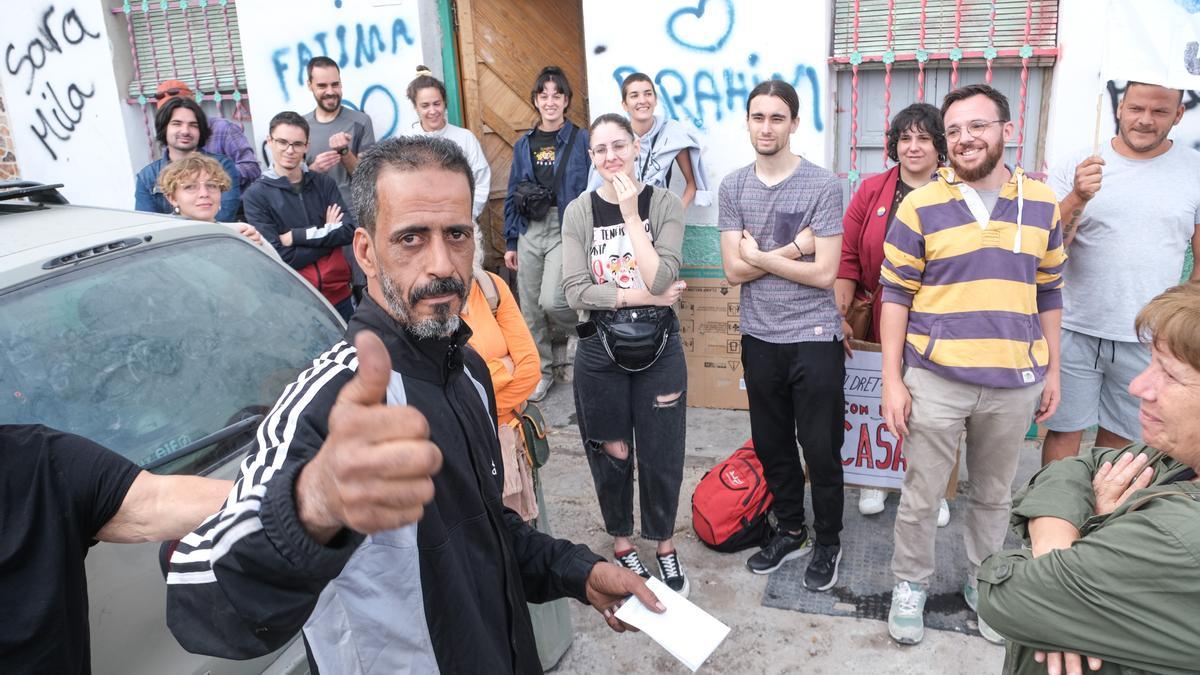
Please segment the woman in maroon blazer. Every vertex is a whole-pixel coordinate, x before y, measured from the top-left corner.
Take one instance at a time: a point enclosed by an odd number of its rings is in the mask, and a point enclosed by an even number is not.
[[[864,181],[852,198],[843,222],[842,256],[834,289],[839,311],[845,316],[853,298],[871,301],[871,322],[865,335],[854,335],[848,323],[843,324],[845,334],[861,340],[879,342],[878,327],[882,303],[877,298],[881,265],[884,259],[883,246],[884,236],[898,206],[908,193],[927,184],[938,167],[947,160],[947,148],[940,111],[928,103],[915,103],[900,111],[892,120],[887,133],[887,155],[897,165]],[[885,494],[882,490],[864,489],[860,493],[859,509],[865,516],[883,511]],[[938,520],[939,526],[945,525],[949,518],[948,507],[943,499]]]

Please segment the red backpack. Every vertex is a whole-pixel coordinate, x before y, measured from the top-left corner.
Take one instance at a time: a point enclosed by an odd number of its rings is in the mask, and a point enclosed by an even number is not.
[[[742,447],[703,476],[692,495],[692,522],[697,536],[708,547],[721,552],[734,552],[766,544],[774,532],[767,518],[774,499],[766,484],[762,466],[754,450],[752,441],[748,440]]]

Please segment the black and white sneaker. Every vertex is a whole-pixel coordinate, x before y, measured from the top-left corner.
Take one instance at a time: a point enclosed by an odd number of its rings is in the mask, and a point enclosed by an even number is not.
[[[677,551],[673,551],[664,555],[656,555],[662,580],[669,588],[685,598],[689,596],[690,586],[688,578],[685,573],[679,560]]]
[[[768,574],[779,568],[785,561],[805,555],[811,551],[811,544],[806,529],[796,534],[780,532],[764,547],[747,560],[746,565],[751,572],[758,574]]]
[[[836,545],[825,546],[817,543],[813,548],[813,555],[805,574],[803,583],[806,589],[817,591],[824,591],[829,589],[836,583],[838,568],[841,557],[840,546]]]
[[[621,554],[614,553],[614,562],[618,565],[626,568],[646,579],[651,578],[651,574],[641,561],[635,549],[631,549]]]

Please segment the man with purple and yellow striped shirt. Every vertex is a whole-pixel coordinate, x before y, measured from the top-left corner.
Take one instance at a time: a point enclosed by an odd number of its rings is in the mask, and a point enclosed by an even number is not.
[[[1066,259],[1056,197],[1048,187],[1001,163],[1004,146],[1014,132],[1006,97],[989,86],[977,83],[949,92],[942,105],[950,167],[939,170],[936,180],[912,192],[899,207],[885,239],[885,261],[882,268],[883,415],[890,429],[903,438],[907,469],[895,525],[892,567],[895,578],[888,633],[900,644],[914,644],[923,638],[923,610],[929,581],[934,571],[936,523],[939,500],[956,460],[961,437],[966,431],[966,463],[970,484],[964,535],[969,567],[962,594],[973,610],[977,596],[975,573],[985,557],[1001,549],[1008,524],[1012,486],[1023,436],[1035,411],[1040,422],[1058,407],[1062,269]],[[1003,640],[981,620],[979,630],[990,641]]]

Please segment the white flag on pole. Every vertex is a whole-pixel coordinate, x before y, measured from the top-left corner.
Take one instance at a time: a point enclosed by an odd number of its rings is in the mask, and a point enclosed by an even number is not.
[[[1131,80],[1180,89],[1200,90],[1200,0],[1120,0],[1109,4],[1109,24],[1106,31],[1107,45],[1101,67],[1103,80]]]

